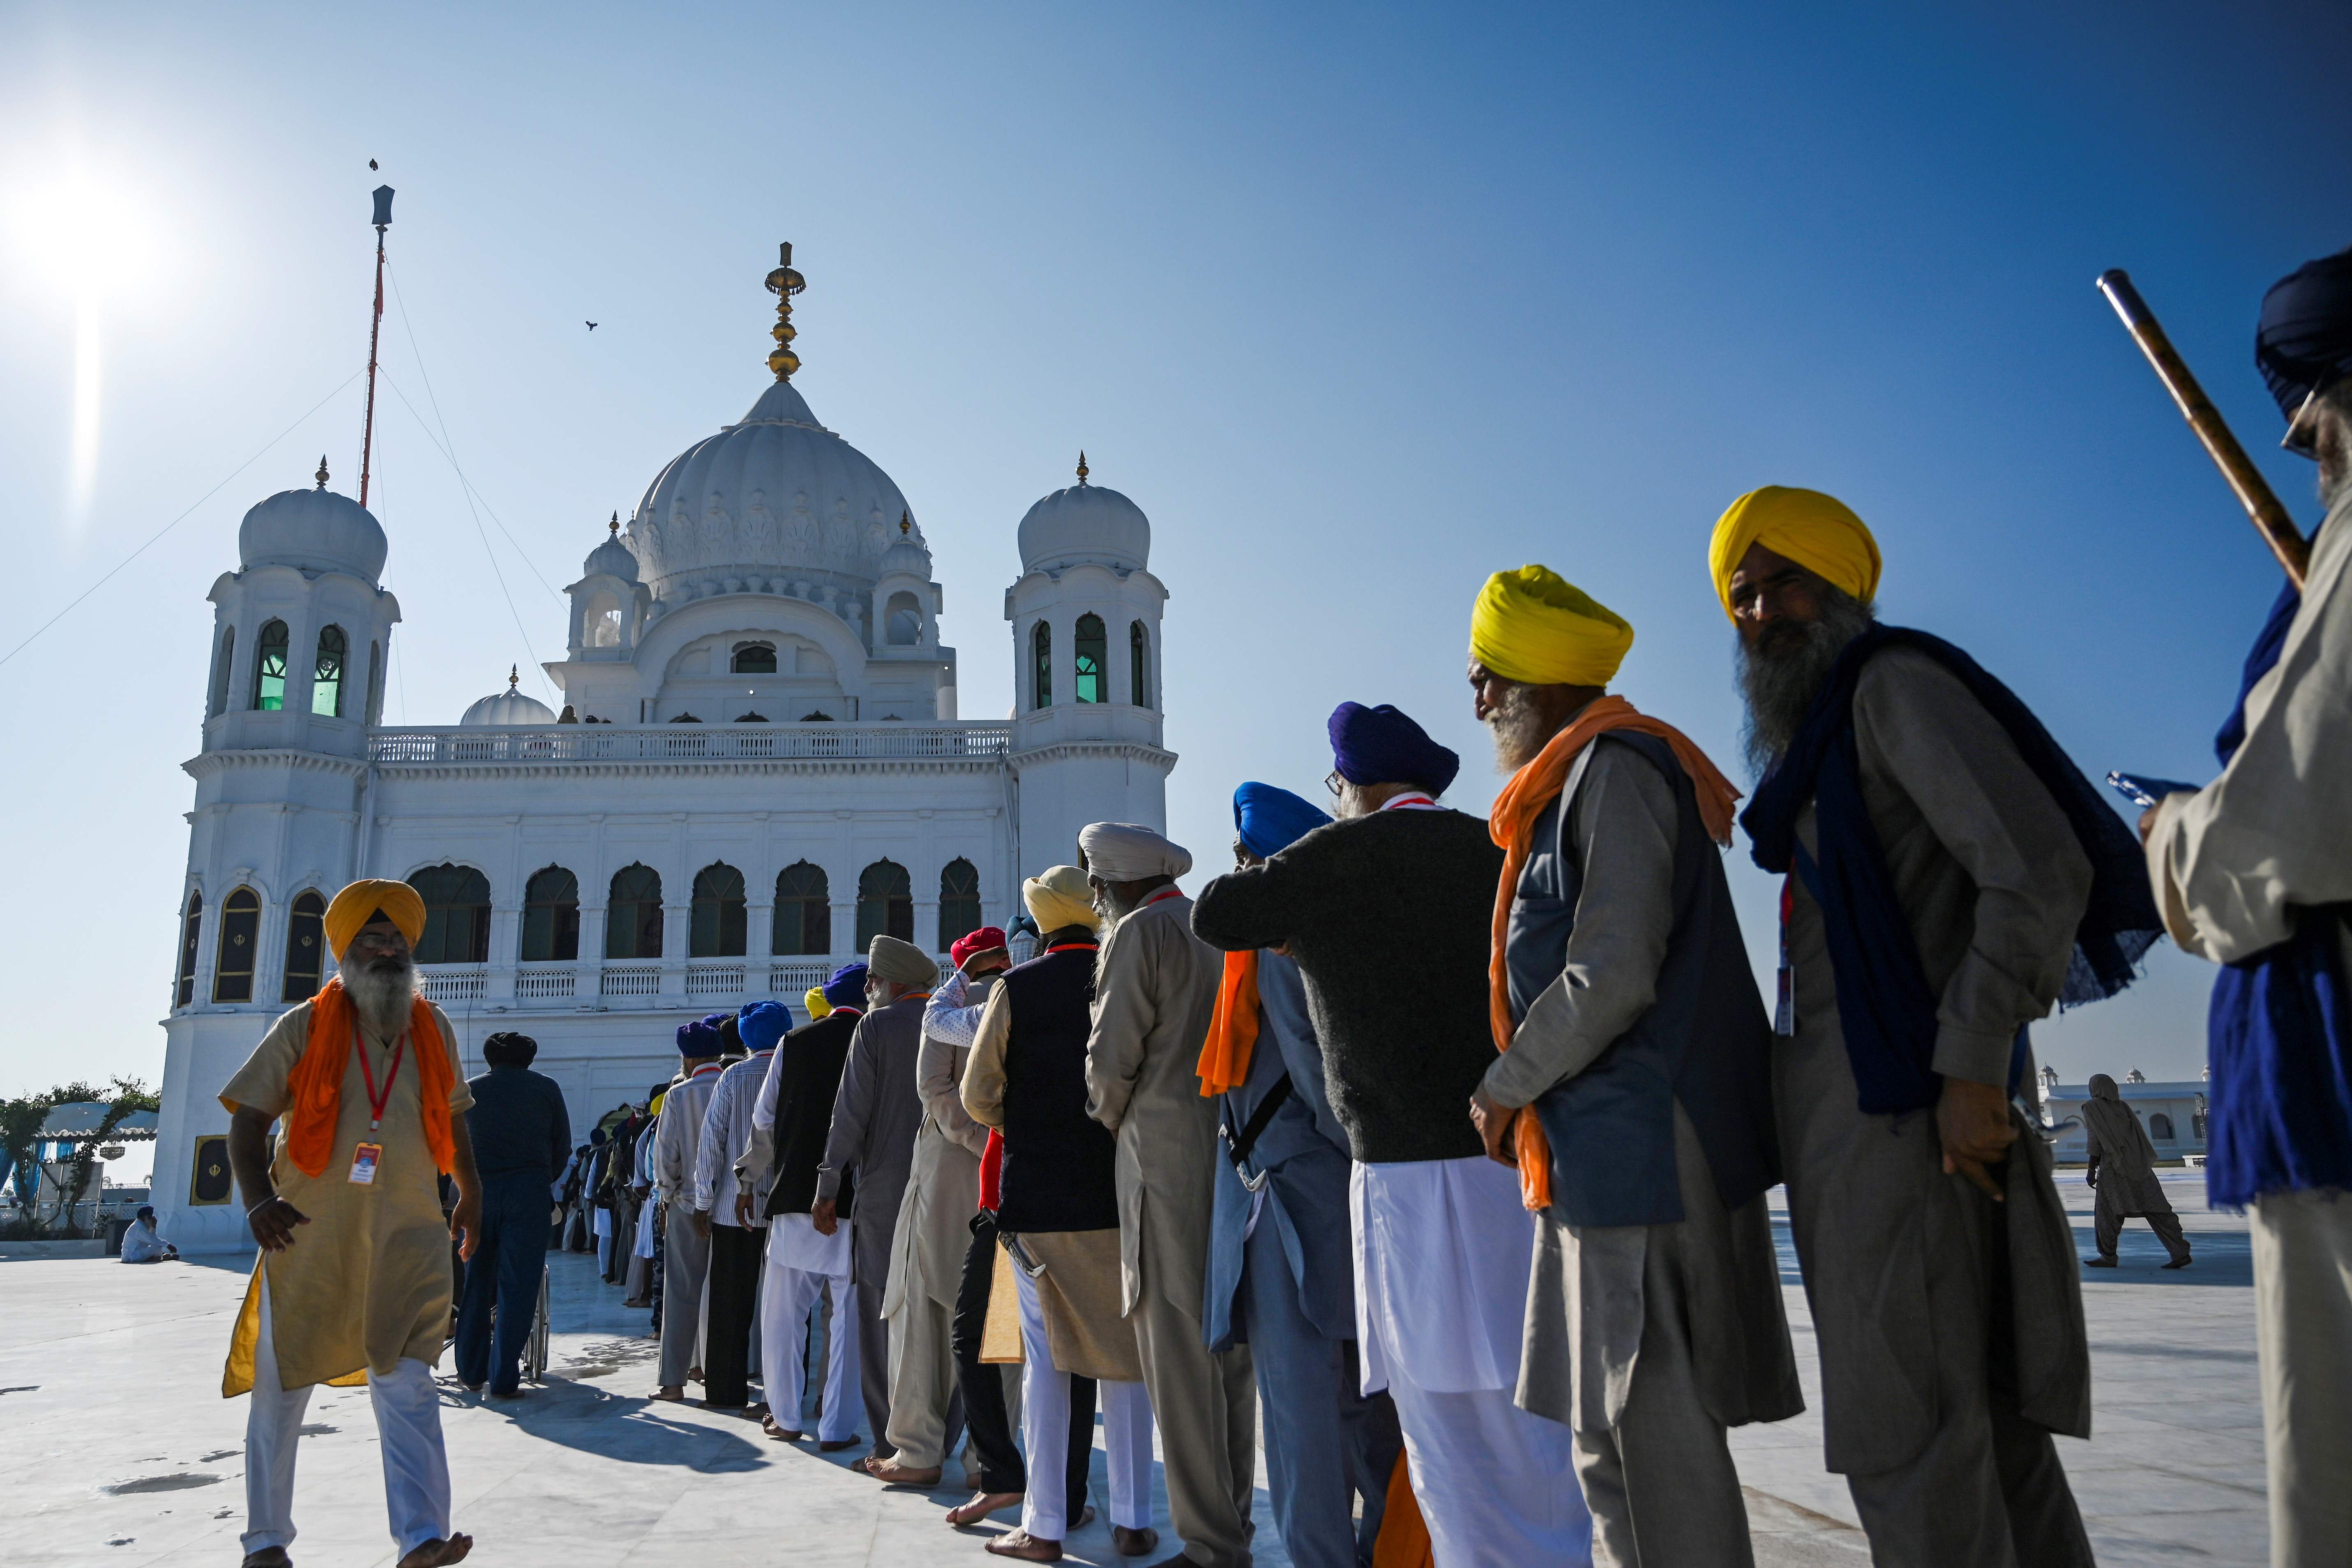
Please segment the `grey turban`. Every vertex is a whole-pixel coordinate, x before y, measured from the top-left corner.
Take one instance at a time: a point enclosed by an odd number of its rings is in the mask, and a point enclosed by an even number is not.
[[[936,983],[938,976],[937,962],[914,944],[885,934],[872,938],[867,959],[869,973],[882,980],[907,986],[928,987]]]
[[[1090,825],[1080,830],[1079,842],[1090,872],[1110,882],[1130,882],[1158,877],[1182,877],[1193,863],[1188,851],[1149,827],[1138,824],[1103,822]]]

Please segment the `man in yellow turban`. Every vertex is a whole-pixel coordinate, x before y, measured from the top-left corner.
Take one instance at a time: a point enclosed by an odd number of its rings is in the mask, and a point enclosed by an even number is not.
[[[1948,641],[1875,621],[1879,551],[1852,510],[1819,492],[1768,488],[1739,498],[1717,522],[1708,555],[1712,580],[1738,631],[1740,683],[1748,703],[1748,757],[1762,779],[1741,818],[1759,868],[1783,877],[1780,975],[1770,1053],[1781,1162],[1820,1351],[1827,1468],[1844,1476],[1877,1560],[1910,1563],[2011,1559],[2029,1568],[2088,1568],[2093,1556],[2052,1435],[2089,1436],[2089,1369],[2073,1237],[2052,1180],[2049,1150],[2011,1103],[2033,1072],[2025,1028],[2060,1002],[2093,1002],[2126,985],[2159,922],[2130,833],[2018,697]]]
[[[1496,1055],[1466,1108],[1492,1159],[1518,1167],[1522,1202],[1537,1215],[1514,1395],[1520,1410],[1574,1432],[1574,1468],[1592,1519],[1596,1560],[1613,1563],[1700,1563],[1739,1568],[1752,1561],[1747,1514],[1725,1429],[1802,1409],[1764,1196],[1775,1182],[1768,1027],[1720,860],[1738,793],[1681,731],[1603,690],[1633,637],[1627,623],[1545,567],[1529,566],[1492,576],[1473,607],[1470,679],[1507,782],[1490,812],[1490,836],[1507,857],[1493,902],[1487,1013]]]
[[[316,996],[281,1016],[219,1096],[231,1116],[229,1155],[261,1253],[237,1323],[224,1379],[224,1394],[252,1392],[247,1427],[246,1568],[284,1568],[295,1530],[289,1514],[299,1429],[313,1384],[367,1383],[383,1450],[387,1508],[402,1568],[432,1568],[463,1560],[472,1541],[450,1529],[450,1485],[433,1375],[451,1319],[450,1238],[473,1256],[481,1195],[465,1115],[473,1100],[457,1068],[455,1034],[445,1014],[424,999],[411,950],[426,924],[422,899],[404,882],[366,879],[345,887],[330,904],[323,925],[339,970]],[[453,1175],[460,1196],[454,1217],[444,1223],[436,1177]]]

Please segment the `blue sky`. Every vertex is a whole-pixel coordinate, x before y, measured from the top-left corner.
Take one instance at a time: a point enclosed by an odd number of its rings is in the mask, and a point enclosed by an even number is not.
[[[2277,573],[2091,284],[2103,267],[2126,266],[2306,528],[2316,510],[2249,362],[2260,291],[2294,264],[2352,241],[2352,150],[2334,130],[2352,19],[2340,6],[1971,5],[674,7],[11,6],[0,35],[0,472],[9,479],[10,647],[282,432],[296,427],[0,671],[12,765],[0,773],[10,895],[0,906],[11,1023],[0,1032],[0,1090],[117,1070],[158,1074],[210,610],[244,509],[329,462],[355,489],[370,258],[366,191],[399,188],[375,497],[404,615],[387,713],[437,723],[562,646],[558,587],[668,458],[745,409],[767,379],[764,271],[785,237],[805,274],[798,387],[907,491],[933,544],[969,716],[1005,710],[1013,661],[1000,607],[1021,512],[1066,479],[1076,451],[1152,515],[1166,619],[1171,831],[1213,868],[1230,837],[1227,793],[1244,776],[1318,790],[1323,716],[1340,699],[1399,702],[1470,759],[1454,802],[1479,810],[1495,787],[1461,678],[1467,604],[1486,572],[1535,559],[1559,568],[1638,627],[1620,689],[1735,760],[1729,637],[1704,574],[1706,531],[1734,495],[1767,481],[1829,489],[1870,520],[1887,555],[1883,612],[1959,640],[2029,700],[2083,765],[2199,778]],[[2140,989],[2040,1031],[2060,1070],[2196,1075],[2207,972],[2165,949]],[[1736,858],[1757,959],[1769,955],[1769,883]],[[477,521],[429,423],[488,505]]]

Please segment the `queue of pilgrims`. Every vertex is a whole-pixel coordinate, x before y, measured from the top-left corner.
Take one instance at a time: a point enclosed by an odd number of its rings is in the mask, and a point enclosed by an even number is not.
[[[2344,996],[2352,872],[2342,808],[2352,796],[2352,251],[2305,267],[2266,299],[2257,356],[2329,503],[2302,590],[2281,595],[2221,740],[2218,779],[2166,795],[2131,834],[2019,697],[1948,641],[1875,620],[1881,550],[1861,518],[1824,493],[1771,487],[1739,497],[1715,526],[1706,565],[1737,641],[1757,790],[1748,803],[1684,732],[1609,692],[1634,629],[1544,566],[1495,574],[1470,613],[1468,681],[1506,782],[1486,820],[1443,805],[1459,760],[1395,707],[1343,703],[1329,717],[1332,811],[1259,782],[1234,791],[1234,868],[1187,895],[1192,856],[1148,826],[1100,822],[1022,892],[1043,951],[1016,965],[993,929],[955,944],[953,971],[888,936],[807,999],[808,1022],[769,1001],[679,1030],[680,1075],[593,1144],[607,1268],[662,1314],[658,1397],[758,1415],[771,1439],[845,1449],[882,1486],[932,1489],[958,1448],[974,1494],[946,1515],[1002,1557],[1052,1563],[1072,1531],[1107,1524],[1121,1555],[1152,1555],[1155,1428],[1177,1563],[1238,1568],[1251,1561],[1256,1434],[1263,1421],[1273,1526],[1300,1565],[1750,1564],[1748,1524],[1727,1432],[1803,1407],[1765,1197],[1783,1183],[1819,1353],[1825,1467],[1845,1477],[1875,1562],[1971,1568],[2089,1564],[2093,1552],[2053,1436],[2090,1435],[2092,1390],[2076,1253],[2033,1102],[2027,1024],[2121,989],[2158,935],[2226,965],[2212,1013],[2210,1198],[2251,1212],[2275,1563],[2352,1563],[2352,1059]],[[283,1568],[295,1436],[310,1384],[368,1378],[403,1568],[460,1561],[432,1378],[450,1307],[436,1171],[455,1178],[454,1234],[477,1271],[509,1208],[467,1108],[516,1096],[512,1052],[469,1087],[410,959],[425,910],[404,883],[347,887],[325,920],[340,977],[282,1019],[228,1087],[233,1158],[263,1251],[224,1386],[249,1387],[247,1568]],[[1723,870],[1736,825],[1782,886],[1777,995],[1757,985]],[[513,1388],[505,1333],[459,1373]],[[544,1241],[544,1188],[511,1210]],[[1097,1416],[1108,1487],[1089,1497]]]

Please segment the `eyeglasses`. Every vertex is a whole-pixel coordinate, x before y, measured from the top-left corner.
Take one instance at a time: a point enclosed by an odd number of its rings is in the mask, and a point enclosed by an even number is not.
[[[2318,420],[2315,416],[2324,387],[2315,386],[2305,396],[2292,417],[2280,444],[2283,449],[2305,458],[2315,459]]]
[[[1339,771],[1336,768],[1328,774],[1323,782],[1327,789],[1335,798],[1339,796],[1347,782]]]

